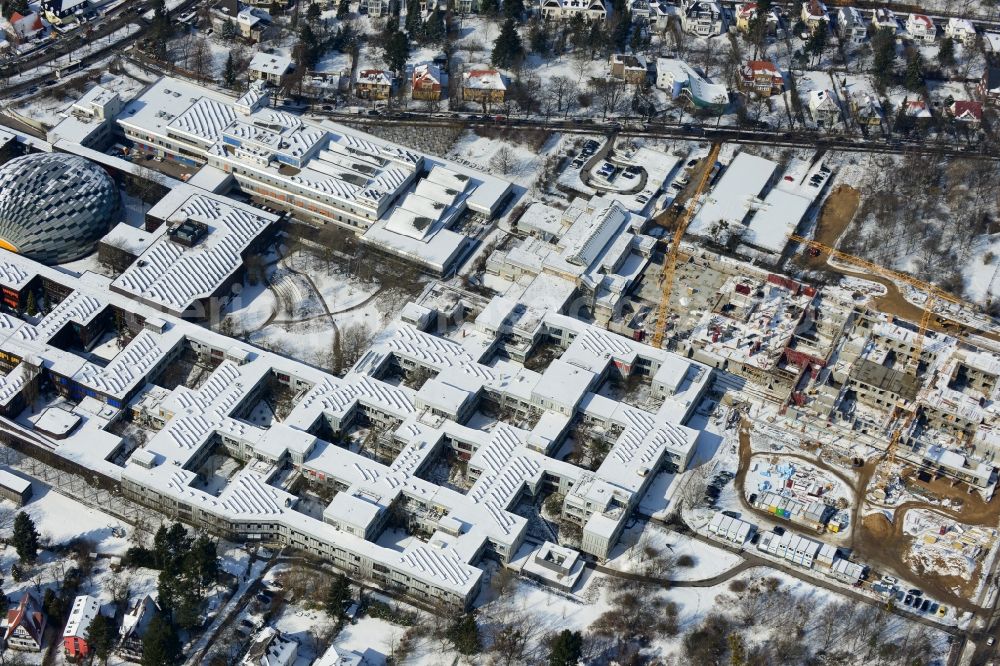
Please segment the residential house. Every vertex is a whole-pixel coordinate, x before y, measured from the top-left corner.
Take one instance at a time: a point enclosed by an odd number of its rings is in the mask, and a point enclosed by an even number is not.
[[[993,54],[1000,53],[1000,33],[988,31],[984,31],[983,36],[983,43],[984,51],[988,54]]]
[[[977,90],[983,103],[994,104],[1000,99],[1000,68],[991,66],[987,66],[985,71],[978,85]]]
[[[860,125],[868,127],[876,127],[881,125],[883,115],[880,103],[877,98],[872,95],[864,94],[866,95],[851,96],[850,103],[851,112],[856,122]]]
[[[4,643],[9,649],[40,652],[43,647],[46,618],[40,604],[31,592],[27,590],[16,608],[8,610],[4,635]]]
[[[359,5],[359,11],[363,11],[373,18],[377,18],[388,15],[392,13],[396,4],[395,0],[360,0]]]
[[[411,79],[411,90],[412,98],[416,100],[428,100],[435,101],[440,100],[447,85],[447,76],[438,65],[431,63],[423,63],[414,67]]]
[[[240,663],[244,666],[290,666],[295,663],[298,655],[298,643],[294,640],[284,636],[275,628],[268,626],[256,637],[248,652]]]
[[[252,42],[259,42],[265,38],[271,26],[271,17],[267,10],[254,7],[246,7],[238,0],[218,0],[209,10],[210,20],[215,31],[220,32],[224,30],[227,22],[234,26],[242,39]]]
[[[488,106],[492,104],[501,104],[505,101],[506,87],[503,75],[497,70],[483,66],[474,66],[462,74],[462,100],[479,103]]]
[[[735,16],[736,26],[739,31],[745,32],[749,31],[751,23],[757,15],[758,11],[758,4],[755,2],[748,2],[736,6]],[[775,33],[780,24],[780,20],[776,9],[772,7],[769,11],[766,22],[766,31],[769,35]]]
[[[856,46],[861,45],[865,40],[867,36],[867,27],[862,13],[857,9],[853,7],[840,7],[837,14],[838,34],[842,42]]]
[[[779,94],[784,91],[784,82],[782,74],[772,62],[763,60],[753,60],[746,63],[740,70],[740,88],[746,92],[751,92],[761,96],[770,96],[774,94]]]
[[[652,15],[652,11],[649,0],[630,0],[629,5],[629,10],[633,19],[635,20],[640,19],[646,21],[648,21]]]
[[[923,14],[910,13],[907,18],[906,27],[907,33],[913,40],[928,43],[933,43],[936,39],[936,27],[931,18]]]
[[[833,127],[841,121],[841,109],[834,93],[827,89],[822,90],[814,90],[809,93],[808,100],[808,104],[811,115],[819,127]]]
[[[479,0],[459,0],[455,4],[456,11],[461,14],[466,14],[478,12],[480,7],[480,3]]]
[[[674,11],[675,7],[666,3],[667,2],[653,2],[650,6],[650,14],[649,21],[652,27],[659,31],[664,31],[668,29],[672,21],[675,17]]]
[[[540,11],[543,19],[565,21],[570,20],[579,15],[588,23],[595,21],[605,21],[609,13],[608,9],[603,0],[543,0],[540,6]]]
[[[63,642],[65,654],[72,659],[85,659],[90,652],[91,647],[87,639],[87,633],[91,623],[100,612],[101,604],[97,598],[89,595],[78,595],[74,601],[69,618],[63,632]]]
[[[656,65],[656,86],[668,92],[673,100],[682,97],[689,99],[696,107],[719,113],[724,111],[729,101],[729,92],[725,85],[713,83],[696,71],[685,62],[674,58],[658,58]]]
[[[801,15],[801,19],[805,24],[810,32],[819,28],[826,29],[830,21],[830,17],[825,4],[818,0],[810,0],[802,4]]]
[[[289,56],[257,52],[253,57],[248,67],[248,73],[251,79],[264,81],[276,87],[281,87],[285,82],[288,76],[294,69],[294,63]]]
[[[944,31],[947,36],[958,42],[968,45],[975,43],[977,33],[976,29],[972,22],[964,18],[959,18],[951,17],[948,21],[945,27]]]
[[[975,125],[981,124],[983,113],[983,106],[981,102],[969,100],[957,100],[952,102],[948,109],[949,114],[955,121]]]
[[[704,37],[719,35],[725,30],[724,17],[720,5],[713,0],[682,0],[680,8],[681,26],[684,31],[693,34]]]
[[[735,18],[737,30],[743,32],[747,32],[750,27],[750,23],[757,13],[758,7],[757,3],[753,2],[749,2],[736,5]]]
[[[117,651],[120,656],[132,662],[141,662],[143,653],[143,640],[146,630],[153,618],[159,611],[158,605],[151,595],[146,594],[135,603],[122,618]]]
[[[252,42],[258,42],[266,38],[271,29],[271,19],[268,11],[258,8],[244,8],[238,13],[236,24],[241,37]]]
[[[355,93],[360,99],[379,100],[385,100],[389,98],[392,92],[394,81],[394,77],[393,73],[387,70],[377,69],[366,69],[360,71],[355,85]]]
[[[926,101],[920,99],[910,100],[905,98],[901,109],[903,117],[915,121],[925,122],[931,120],[933,116]]]
[[[364,657],[360,653],[331,645],[311,666],[361,666],[364,662]]]
[[[630,84],[642,84],[646,82],[648,73],[646,58],[642,55],[620,54],[613,54],[610,59],[610,63],[611,75],[616,78],[621,79]]]
[[[13,38],[22,42],[33,39],[45,30],[46,27],[42,20],[40,15],[36,13],[30,13],[24,16],[14,11],[9,20]]]
[[[894,33],[897,33],[900,29],[900,25],[893,11],[886,8],[878,8],[873,11],[872,22],[871,22],[873,30],[889,29]]]
[[[42,0],[41,5],[41,11],[47,21],[53,25],[61,25],[76,22],[80,14],[88,8],[88,0]]]

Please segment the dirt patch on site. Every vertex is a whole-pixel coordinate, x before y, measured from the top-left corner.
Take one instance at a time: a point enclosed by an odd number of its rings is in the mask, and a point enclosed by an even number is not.
[[[860,191],[850,186],[841,184],[832,191],[824,203],[818,220],[814,238],[819,242],[829,246],[834,246],[854,217],[860,204],[861,196]]]
[[[941,507],[919,500],[910,500],[892,508],[892,517],[880,510],[862,516],[867,489],[875,476],[877,462],[869,461],[859,472],[859,480],[850,484],[856,498],[852,508],[850,547],[859,560],[867,563],[877,573],[890,573],[912,579],[920,577],[920,585],[928,596],[947,605],[966,611],[976,611],[980,607],[970,598],[974,595],[979,571],[968,579],[952,574],[941,574],[927,568],[925,563],[915,562],[911,552],[915,537],[904,533],[903,528],[905,515],[910,510],[919,509],[940,513],[964,524],[995,525],[1000,515],[1000,500],[985,501],[976,493],[969,493],[967,484],[952,485],[946,478],[924,483],[909,477],[909,484],[918,485],[940,497],[952,499],[952,507]],[[739,450],[740,462],[735,481],[737,492],[744,510],[756,515],[771,518],[768,514],[748,504],[745,493],[746,476],[753,456],[750,440],[750,423],[745,418],[741,423],[739,434]],[[838,474],[843,482],[846,475]]]
[[[882,512],[865,515],[861,522],[861,526],[870,539],[887,540],[893,536],[893,525],[887,516]]]

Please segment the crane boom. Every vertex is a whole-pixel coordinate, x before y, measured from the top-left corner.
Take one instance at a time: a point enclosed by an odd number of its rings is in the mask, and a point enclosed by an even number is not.
[[[933,285],[910,276],[884,267],[856,256],[845,253],[817,241],[793,234],[788,239],[819,251],[827,252],[831,256],[843,261],[859,266],[871,272],[887,278],[905,283],[926,293],[927,298],[924,304],[914,349],[910,356],[915,365],[919,365],[920,356],[926,339],[926,334],[933,312],[934,304],[938,299],[965,306],[970,306],[964,300],[945,291]]]
[[[657,348],[661,347],[666,329],[666,320],[668,312],[680,242],[697,210],[696,203],[707,185],[713,171],[712,166],[717,160],[722,145],[718,143],[714,143],[704,165],[702,174],[690,198],[691,204],[677,224],[668,253],[665,260],[661,278],[662,296],[657,308],[656,325],[652,341],[652,345]]]
[[[858,257],[843,252],[814,240],[792,234],[790,240],[827,253],[836,258],[860,266],[873,273],[908,284],[927,293],[913,350],[910,357],[915,369],[919,367],[920,358],[936,300],[945,300],[952,303],[965,304],[963,300],[944,291],[935,286],[912,277],[878,265]],[[885,452],[885,460],[890,466],[896,461],[896,451],[904,433],[916,417],[916,408],[909,410],[905,417],[899,416]]]

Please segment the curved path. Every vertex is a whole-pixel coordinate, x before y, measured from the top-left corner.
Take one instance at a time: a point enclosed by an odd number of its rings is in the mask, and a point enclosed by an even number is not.
[[[669,588],[704,588],[717,586],[758,565],[747,559],[745,559],[734,567],[709,578],[694,580],[678,580],[623,571],[598,564],[588,562],[587,566],[603,574],[623,579],[659,585]]]
[[[852,510],[851,524],[852,530],[848,543],[852,551],[875,568],[885,569],[905,578],[913,578],[915,574],[904,560],[904,553],[912,538],[903,533],[905,513],[913,509],[921,509],[939,513],[966,524],[989,525],[989,520],[995,521],[996,507],[985,505],[971,509],[966,505],[960,510],[941,507],[918,500],[909,500],[895,507],[892,520],[887,519],[884,529],[879,529],[870,521],[878,521],[877,516],[885,514],[871,514],[867,525],[861,513],[865,494],[879,461],[869,461],[861,470],[860,480],[849,483],[855,494],[855,500]],[[773,516],[749,504],[746,498],[745,481],[752,452],[750,442],[749,420],[744,416],[740,426],[739,437],[739,467],[735,481],[737,493],[742,507],[751,514],[773,520]],[[937,600],[961,610],[974,613],[982,610],[981,606],[954,592],[951,585],[941,578],[924,574],[921,580],[922,587]]]

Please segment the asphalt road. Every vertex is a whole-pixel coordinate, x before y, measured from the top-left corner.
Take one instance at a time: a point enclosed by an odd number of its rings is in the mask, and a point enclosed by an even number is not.
[[[129,36],[91,52],[85,57],[73,64],[75,71],[86,68],[89,64],[105,56],[111,52],[122,51],[142,38],[146,31],[146,27],[139,17],[153,6],[152,0],[148,0],[142,4],[129,6],[109,20],[107,19],[88,35],[82,30],[63,36],[23,61],[16,61],[0,65],[0,78],[7,78],[19,72],[23,72],[49,63],[80,48],[84,43],[97,41],[131,23],[139,23],[141,29]],[[0,94],[8,97],[29,90],[54,77],[54,73],[46,72],[16,84],[0,87]],[[187,0],[172,11],[172,15],[182,14],[198,3],[200,0]]]

